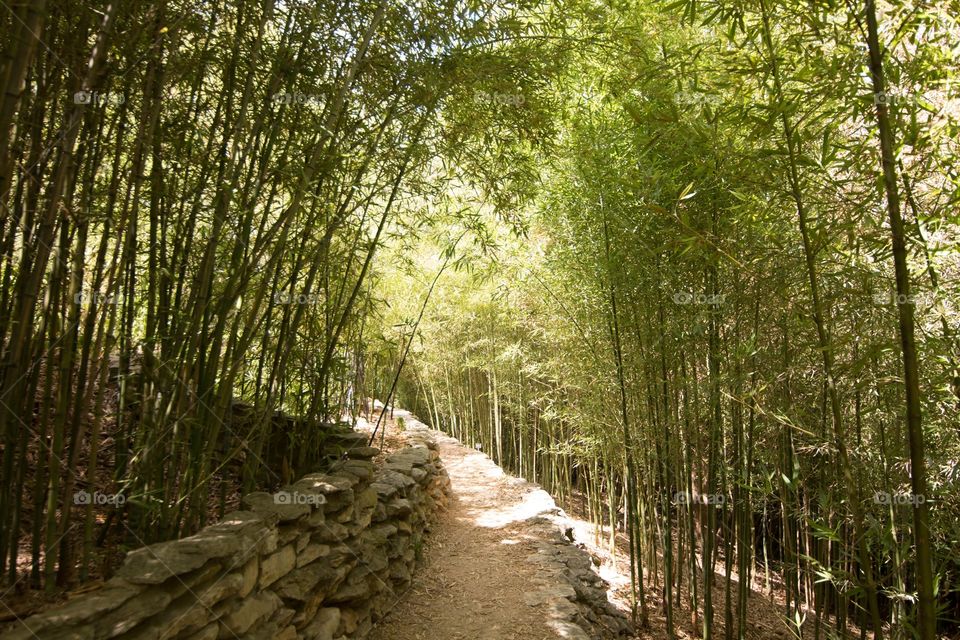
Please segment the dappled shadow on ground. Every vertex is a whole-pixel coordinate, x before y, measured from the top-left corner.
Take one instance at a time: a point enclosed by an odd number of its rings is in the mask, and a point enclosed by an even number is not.
[[[565,512],[577,544],[588,550],[595,561],[597,573],[611,585],[608,594],[611,600],[623,609],[629,610],[632,596],[629,574],[629,543],[625,532],[618,528],[616,535],[616,551],[611,553],[609,540],[610,530],[608,525],[598,529],[593,523],[586,520],[586,505],[577,493],[567,503]],[[784,616],[784,590],[780,575],[772,571],[768,577],[759,568],[749,586],[748,604],[745,637],[749,640],[790,640],[796,637]],[[662,556],[658,554],[659,572],[655,586],[652,574],[647,566],[645,592],[649,615],[647,627],[639,630],[639,638],[658,640],[667,637],[662,588]],[[688,576],[685,572],[680,602],[674,604],[675,636],[681,640],[702,638],[702,619],[693,615]],[[725,625],[724,614],[727,578],[722,554],[715,559],[713,597],[715,612],[713,632],[715,637],[725,637]],[[730,577],[731,605],[735,614],[737,608],[739,579],[734,566]],[[810,610],[803,625],[804,634],[814,635],[815,614]],[[833,618],[821,622],[821,638],[833,632]],[[847,638],[860,638],[860,629],[850,624]],[[698,574],[702,569],[702,559],[697,556]],[[868,639],[873,637],[872,631],[864,635]],[[768,591],[765,586],[768,579],[771,587]]]

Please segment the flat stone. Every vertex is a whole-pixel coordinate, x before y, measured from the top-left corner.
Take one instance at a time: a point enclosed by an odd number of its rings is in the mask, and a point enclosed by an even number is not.
[[[428,472],[426,470],[419,468],[412,468],[410,472],[411,477],[417,482],[420,483],[428,476]]]
[[[354,524],[361,528],[365,528],[369,526],[374,516],[375,511],[378,505],[378,493],[373,489],[369,487],[358,494],[356,502],[354,506]]]
[[[369,446],[356,446],[349,449],[347,453],[348,458],[355,460],[364,460],[372,458],[378,455],[382,451],[378,448]]]
[[[370,528],[363,533],[361,537],[365,545],[377,547],[381,547],[386,546],[390,538],[397,534],[397,527],[389,523],[383,523]]]
[[[356,499],[355,506],[358,511],[362,511],[374,508],[378,501],[378,492],[370,486],[356,495]]]
[[[219,622],[212,622],[195,633],[191,636],[191,640],[215,640],[219,634]]]
[[[297,521],[295,522],[278,523],[277,536],[278,546],[284,546],[298,541],[302,533],[297,525],[302,521]]]
[[[294,570],[280,579],[272,589],[284,599],[304,602],[308,600],[314,595],[312,591],[329,569],[328,565],[318,562]]]
[[[371,521],[374,523],[378,523],[383,521],[387,519],[387,515],[386,508],[383,502],[378,501],[376,505],[372,514]]]
[[[366,638],[372,628],[373,624],[369,617],[363,617],[359,619],[357,629],[355,633],[357,638]]]
[[[387,548],[383,546],[373,546],[371,547],[363,547],[360,556],[361,557],[360,566],[364,567],[371,572],[378,572],[388,566]]]
[[[557,598],[550,601],[547,605],[547,610],[551,619],[558,620],[564,620],[572,622],[576,622],[580,614],[580,610],[576,604],[565,598]]]
[[[333,640],[336,631],[340,624],[340,608],[324,608],[319,610],[312,621],[301,632],[302,637],[306,640]]]
[[[630,621],[618,612],[617,615],[601,615],[599,619],[601,623],[608,628],[617,630],[622,635],[633,635],[635,630],[634,630]]]
[[[298,638],[296,628],[292,625],[288,625],[280,630],[275,636],[264,639],[266,640],[297,640]]]
[[[294,570],[279,580],[273,589],[280,596],[287,599],[305,602],[315,595],[315,590],[319,587],[328,592],[336,589],[351,569],[351,565],[332,566],[323,559]]]
[[[345,492],[351,492],[354,483],[349,480],[326,474],[311,474],[304,477],[291,485],[294,488],[303,491],[308,491],[330,496]]]
[[[238,510],[226,514],[222,520],[203,529],[197,535],[228,533],[254,539],[259,539],[263,537],[265,532],[277,523],[276,515],[257,513],[250,511]]]
[[[402,518],[412,513],[413,507],[410,501],[406,499],[399,498],[391,501],[386,505],[386,513],[388,517],[398,517]]]
[[[353,502],[353,488],[357,483],[357,479],[327,474],[310,474],[289,486],[287,490],[305,495],[326,496],[323,508],[326,512],[336,511],[344,506]]]
[[[242,550],[241,538],[227,535],[197,535],[186,538],[147,546],[128,553],[117,575],[134,584],[159,584],[175,576],[188,573],[201,567],[211,560],[239,555]]]
[[[410,487],[414,486],[416,483],[411,477],[390,469],[384,469],[376,477],[375,483],[392,485],[401,490],[405,490]]]
[[[419,446],[414,446],[403,449],[392,455],[387,458],[387,463],[396,462],[400,462],[417,466],[425,466],[431,462],[431,456],[428,448]]]
[[[275,513],[260,513],[249,511],[235,511],[227,514],[220,522],[209,526],[200,531],[196,536],[209,537],[221,539],[225,536],[236,537],[240,540],[241,551],[234,560],[238,563],[244,562],[253,555],[271,553],[277,548],[278,540],[278,532],[276,528],[278,517]]]
[[[310,542],[297,556],[297,566],[298,568],[308,564],[321,557],[329,555],[331,550],[330,545]]]
[[[277,623],[280,627],[284,627],[289,624],[296,614],[296,612],[293,608],[281,607],[274,615],[271,619],[271,621]]]
[[[297,555],[293,545],[288,545],[283,547],[274,553],[261,560],[259,586],[262,589],[268,586],[294,569],[296,565]]]
[[[384,469],[410,476],[414,468],[412,463],[402,460],[398,460],[394,461],[390,461],[383,466]]]
[[[551,621],[548,625],[558,633],[558,635],[566,640],[591,640],[590,636],[581,628],[571,622],[563,621]]]
[[[574,588],[566,583],[543,587],[535,591],[530,591],[524,595],[524,601],[529,606],[539,606],[556,599],[564,599],[571,601],[576,599],[576,592]]]
[[[239,607],[222,618],[219,636],[220,639],[232,638],[246,632],[258,622],[273,614],[282,604],[280,598],[275,594],[269,591],[264,591],[241,602]]]
[[[94,640],[97,635],[92,625],[85,625],[63,629],[41,627],[29,618],[23,621],[17,629],[9,630],[3,633],[3,640],[35,640],[39,638],[46,640]]]
[[[340,608],[341,618],[337,633],[347,636],[351,635],[357,630],[360,618],[360,615],[355,610],[347,608]]]
[[[344,544],[340,544],[332,548],[330,553],[326,558],[326,560],[331,566],[338,567],[342,565],[359,561],[358,555],[354,552],[352,548]]]
[[[390,575],[392,581],[405,583],[410,581],[412,576],[411,571],[405,562],[399,561],[391,564],[389,576]]]
[[[356,582],[342,584],[338,590],[326,598],[325,603],[337,604],[368,599],[373,593],[367,580],[361,580]]]
[[[316,509],[305,521],[306,525],[311,528],[316,527],[323,525],[326,520],[325,513],[323,509]]]
[[[359,477],[363,481],[368,481],[372,479],[375,469],[373,463],[365,460],[355,460],[351,459],[344,462],[342,466],[342,469],[349,472],[354,475]]]
[[[334,522],[328,522],[320,525],[315,531],[312,539],[318,542],[324,543],[339,542],[345,539],[349,536],[349,532],[348,528],[341,524]]]
[[[339,433],[332,433],[327,436],[327,442],[339,445],[350,449],[367,446],[369,439],[367,434],[356,432],[351,430]]]
[[[156,637],[162,640],[168,640],[183,632],[198,630],[207,625],[211,618],[210,610],[217,603],[229,597],[239,594],[243,584],[242,574],[230,574],[214,581],[204,588],[199,588],[165,609],[160,619],[151,622],[143,637]]]
[[[355,486],[361,483],[361,478],[357,475],[350,472],[344,469],[337,469],[336,471],[332,471],[331,475],[338,478],[343,478],[349,480],[353,486]]]
[[[241,640],[295,640],[296,636],[295,627],[291,626],[288,628],[293,630],[293,635],[291,636],[288,631],[276,622],[271,620],[260,624],[246,634],[242,636]]]
[[[327,514],[327,518],[339,523],[344,524],[350,523],[353,519],[355,510],[354,504],[350,504],[333,514]]]
[[[260,562],[258,556],[254,556],[245,563],[241,573],[243,580],[240,591],[240,597],[245,597],[251,593],[256,586],[259,576]]]
[[[393,483],[383,482],[375,482],[369,487],[375,490],[379,497],[384,499],[388,499],[397,493],[400,487]]]
[[[150,589],[127,601],[124,605],[94,622],[98,637],[112,637],[131,630],[142,621],[166,609],[172,601],[171,595],[160,589]]]

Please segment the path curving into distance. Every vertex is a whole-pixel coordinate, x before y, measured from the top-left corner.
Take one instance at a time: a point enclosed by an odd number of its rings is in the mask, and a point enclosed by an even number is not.
[[[617,612],[606,601],[604,586],[589,569],[589,557],[557,535],[558,525],[550,520],[561,514],[550,495],[536,485],[506,474],[487,455],[464,446],[452,438],[440,435],[436,438],[441,458],[451,478],[452,492],[448,510],[440,515],[425,543],[422,562],[411,587],[370,634],[369,640],[544,640],[562,638],[581,640],[599,637],[579,613],[589,610],[609,607],[614,618]],[[594,586],[574,589],[561,574],[572,572],[557,560],[577,566],[573,573],[583,572],[584,585],[595,579]],[[602,637],[618,637],[617,631],[608,635],[605,630],[617,626],[626,638],[625,619],[609,619]],[[422,426],[410,413],[397,411],[407,425]],[[590,634],[573,623],[579,618]]]

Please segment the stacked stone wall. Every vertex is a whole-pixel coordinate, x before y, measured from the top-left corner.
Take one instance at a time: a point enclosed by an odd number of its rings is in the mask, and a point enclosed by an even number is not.
[[[446,505],[450,482],[428,433],[417,430],[406,436],[411,445],[390,455],[379,469],[371,461],[379,450],[365,446],[365,435],[348,436],[347,456],[326,473],[307,475],[276,494],[256,493],[243,496],[242,509],[186,538],[147,546],[130,552],[116,575],[101,588],[10,626],[0,634],[6,640],[187,640],[342,640],[363,638],[410,585],[424,535],[435,513]]]

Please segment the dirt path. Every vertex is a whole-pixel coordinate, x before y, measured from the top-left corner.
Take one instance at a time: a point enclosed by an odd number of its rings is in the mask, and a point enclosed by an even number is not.
[[[451,478],[453,493],[449,508],[432,528],[424,549],[424,563],[419,567],[413,586],[370,634],[371,640],[542,640],[559,637],[547,624],[543,612],[525,602],[525,595],[536,587],[537,568],[524,559],[537,550],[523,530],[522,521],[554,505],[545,492],[520,479],[508,476],[486,456],[445,438],[439,443],[440,454]]]

